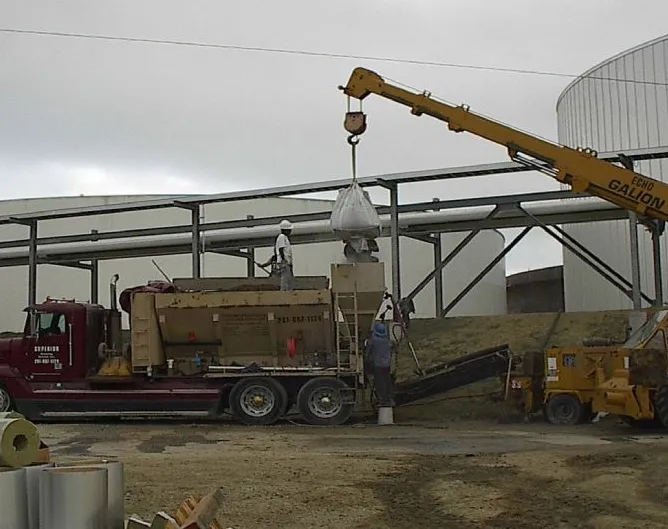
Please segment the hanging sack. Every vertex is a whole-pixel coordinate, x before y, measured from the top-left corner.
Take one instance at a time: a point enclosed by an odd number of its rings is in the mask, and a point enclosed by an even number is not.
[[[331,229],[341,240],[346,241],[359,238],[374,239],[380,236],[381,230],[381,222],[375,207],[371,202],[368,193],[363,190],[355,180],[348,188],[340,190],[334,205],[330,220]]]

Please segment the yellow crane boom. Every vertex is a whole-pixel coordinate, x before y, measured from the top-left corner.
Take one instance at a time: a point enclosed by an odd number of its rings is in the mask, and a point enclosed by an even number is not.
[[[370,94],[374,94],[409,107],[412,114],[419,116],[425,114],[446,122],[450,131],[471,133],[506,147],[512,160],[540,171],[571,187],[574,192],[584,192],[600,197],[649,219],[661,221],[668,221],[668,184],[598,158],[596,151],[586,148],[574,149],[539,138],[471,112],[467,105],[455,106],[432,99],[429,92],[415,93],[388,83],[378,73],[359,67],[354,69],[346,86],[338,87],[350,97],[362,100]],[[349,131],[355,135],[364,132],[366,125],[360,114],[352,112],[350,123],[355,124]]]

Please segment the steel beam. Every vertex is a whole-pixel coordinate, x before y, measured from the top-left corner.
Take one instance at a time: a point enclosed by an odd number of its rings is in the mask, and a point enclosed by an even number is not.
[[[421,292],[437,274],[441,273],[442,269],[458,255],[479,232],[488,228],[489,221],[491,221],[503,208],[502,206],[498,206],[481,221],[479,221],[477,227],[473,230],[443,259],[435,266],[434,270],[427,275],[406,297],[407,300],[411,300]]]
[[[198,205],[191,209],[192,235],[192,246],[191,250],[192,256],[192,276],[197,279],[201,277],[201,243],[200,239],[201,235],[200,228],[200,206]]]
[[[631,268],[632,298],[634,310],[640,310],[642,306],[641,293],[641,287],[640,264],[637,227],[638,229],[638,219],[637,214],[633,211],[629,211],[630,254],[631,260]],[[622,166],[628,170],[634,170],[634,161],[630,158],[623,154],[619,154],[619,161]]]
[[[642,309],[641,290],[641,284],[640,265],[638,231],[638,218],[636,213],[630,210],[629,215],[630,250],[631,268],[632,298],[634,311]]]
[[[99,263],[96,259],[91,261],[90,280],[90,295],[91,303],[95,304],[99,303]]]
[[[112,245],[108,243],[101,250],[95,242],[82,248],[72,249],[68,251],[50,250],[39,250],[40,263],[53,264],[94,259],[105,260],[189,254],[193,250],[190,241],[159,240],[145,241],[147,240],[119,242]],[[627,218],[627,211],[620,209],[548,215],[536,215],[544,224],[566,224],[582,222],[593,222],[605,220],[616,220]],[[423,226],[409,226],[400,230],[403,236],[417,236],[435,232],[442,233],[466,232],[478,229],[483,218],[478,219],[442,222]],[[257,248],[270,247],[274,244],[275,236],[264,235],[232,240],[216,240],[209,237],[206,241],[206,252],[218,252],[223,253],[253,246]],[[493,218],[484,229],[496,229],[531,226],[536,223],[517,211],[501,218]],[[339,241],[331,232],[315,234],[291,235],[291,243],[295,245],[322,242]],[[24,266],[28,264],[28,252],[13,252],[9,256],[0,252],[0,267]],[[385,237],[390,234],[385,229],[380,237]]]
[[[68,268],[71,268],[79,270],[84,270],[90,272],[93,270],[93,264],[85,263],[76,261],[72,261],[68,262],[67,261],[52,263],[53,262],[43,261],[38,259],[38,264],[46,264]]]
[[[177,195],[162,199],[64,209],[56,211],[52,210],[0,217],[0,224],[15,224],[17,219],[24,221],[35,220],[48,220],[129,212],[168,208],[181,208],[185,205],[230,202],[260,198],[298,195],[332,191],[344,188],[350,184],[350,179],[344,179],[263,189],[204,195]],[[387,174],[358,178],[358,183],[362,186],[382,186],[381,182],[398,184],[492,175],[525,172],[535,170],[515,162],[503,162],[488,164]],[[668,147],[658,147],[631,150],[624,154],[633,161],[668,158]],[[614,162],[621,161],[618,153],[607,152],[598,154],[599,159]]]
[[[593,269],[606,280],[622,292],[628,297],[632,296],[631,288],[632,286],[630,282],[610,266],[579,242],[557,226],[548,227],[535,216],[520,207],[516,208],[522,212],[530,219],[534,221],[535,225],[541,227],[548,235],[556,240]],[[653,302],[650,298],[641,292],[640,295],[649,302]],[[552,233],[554,229],[558,234]]]
[[[390,215],[391,259],[392,280],[393,290],[393,296],[397,303],[401,298],[401,270],[400,247],[400,238],[398,210],[399,201],[398,196],[398,185],[394,184],[389,188],[390,200]]]
[[[29,225],[29,242],[28,265],[28,305],[31,306],[36,304],[37,294],[37,268],[38,264],[37,253],[37,231],[38,225],[37,221],[31,221]]]
[[[246,248],[247,258],[246,264],[247,276],[249,278],[255,278],[255,246],[249,246]],[[254,219],[254,215],[249,214],[246,218],[251,221]]]
[[[441,272],[437,273],[434,277],[435,301],[435,316],[439,317],[443,310],[443,280],[442,267]],[[434,270],[440,265],[442,259],[442,243],[440,234],[435,234],[435,241],[433,247]]]
[[[191,214],[191,222],[189,228],[191,235],[191,247],[192,269],[192,277],[197,279],[201,277],[201,253],[202,249],[201,236],[201,221],[200,217],[201,213],[201,205],[196,203],[187,203],[181,200],[172,200],[173,207],[176,207],[189,210]]]
[[[554,230],[573,247],[577,248],[593,262],[597,264],[601,268],[614,277],[624,286],[620,288],[630,297],[632,298],[633,284],[618,272],[585,246],[567,233],[562,229],[555,225],[550,228]],[[649,301],[649,297],[645,296],[645,299]],[[641,298],[643,295],[642,291],[640,291]],[[545,229],[547,225],[542,224]]]
[[[508,246],[506,246],[481,272],[442,310],[442,317],[444,317],[472,290],[505,256],[530,232],[533,227],[529,226],[524,228],[511,242]]]
[[[663,285],[662,276],[661,243],[660,241],[661,231],[654,227],[651,231],[652,236],[653,258],[653,265],[655,292],[654,306],[659,307],[663,306]]]
[[[421,202],[397,205],[398,214],[474,207],[478,207],[557,200],[574,197],[573,193],[568,191],[547,192],[531,193],[441,201]],[[190,224],[138,229],[68,235],[38,238],[38,245],[49,245],[130,238],[148,237],[183,234],[192,232],[192,222]],[[284,216],[272,216],[268,217],[200,223],[200,232],[213,231],[278,224]],[[321,212],[291,215],[292,222],[297,223],[328,220],[331,216],[331,210]],[[28,239],[20,240],[0,241],[0,249],[26,247],[29,243]],[[626,216],[626,211],[611,204],[610,208],[615,219]],[[390,206],[378,206],[376,209],[379,215],[390,215]]]

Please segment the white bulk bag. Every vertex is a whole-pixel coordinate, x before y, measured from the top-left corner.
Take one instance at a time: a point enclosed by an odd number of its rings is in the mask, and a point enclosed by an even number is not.
[[[330,219],[330,225],[332,230],[340,239],[345,241],[356,238],[366,238],[373,239],[380,236],[381,228],[381,222],[374,206],[370,201],[368,193],[363,190],[355,180],[349,187],[339,191]]]

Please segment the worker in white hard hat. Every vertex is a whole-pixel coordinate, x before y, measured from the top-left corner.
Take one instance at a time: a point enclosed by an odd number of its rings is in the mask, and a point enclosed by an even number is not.
[[[279,224],[280,232],[275,241],[274,253],[277,267],[280,279],[280,291],[290,291],[294,290],[293,258],[291,244],[289,237],[293,227],[290,221],[284,219]]]

